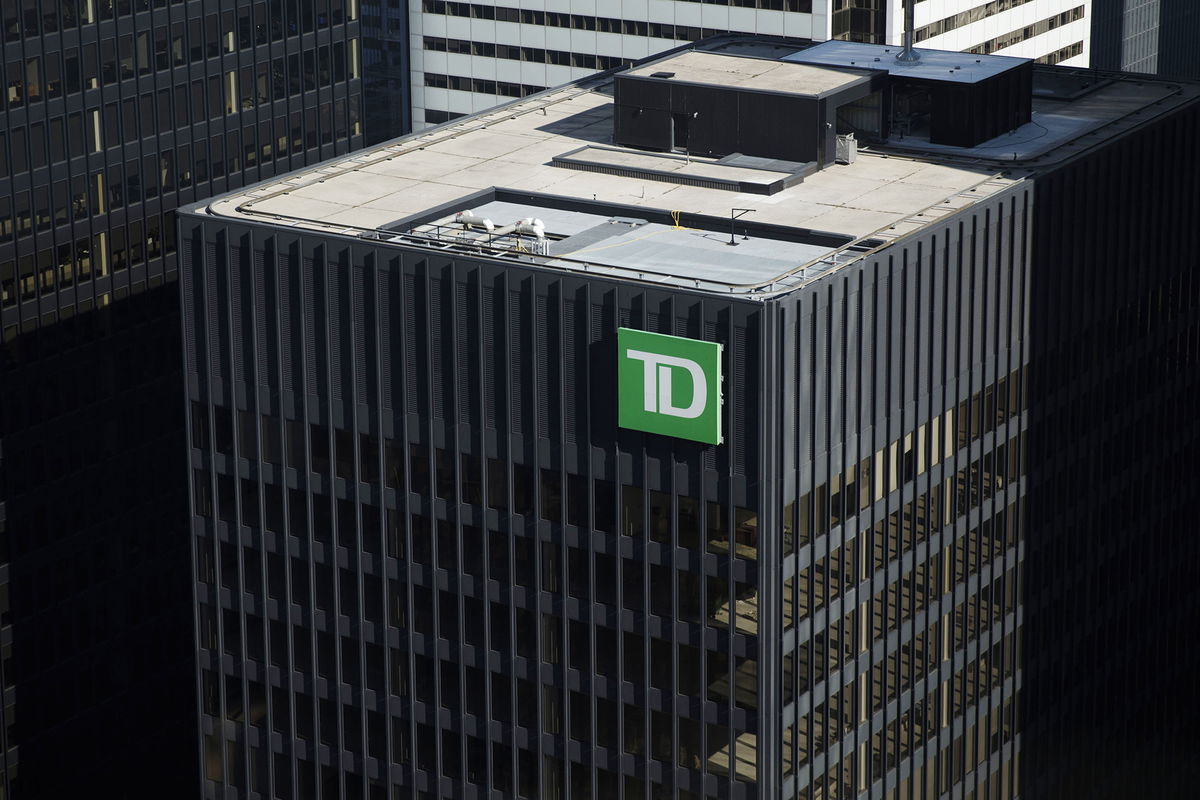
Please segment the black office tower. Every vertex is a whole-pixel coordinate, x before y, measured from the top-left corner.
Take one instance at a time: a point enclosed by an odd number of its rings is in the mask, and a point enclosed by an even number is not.
[[[409,41],[409,10],[407,0],[361,0],[362,21],[364,144],[373,144],[401,136],[411,130],[411,87]]]
[[[362,145],[357,0],[7,0],[0,4],[0,67],[4,76],[0,115],[0,571],[0,673],[3,677],[3,791],[6,797],[66,797],[101,792],[116,797],[185,796],[196,791],[192,620],[187,535],[185,443],[176,264],[176,207],[348,151]]]
[[[1185,474],[1200,432],[1182,410],[1196,383],[1197,290],[1187,264],[1196,233],[1167,238],[1195,208],[1195,157],[1177,151],[1196,131],[1200,89],[1164,82],[1130,83],[1067,68],[1031,67],[1031,122],[968,147],[931,141],[939,96],[990,89],[989,79],[1029,65],[924,50],[920,66],[875,59],[872,46],[723,38],[634,68],[699,99],[665,114],[598,76],[183,210],[180,237],[203,765],[206,796],[619,800],[1096,797],[1100,783],[1140,764],[1125,725],[1158,753],[1185,753],[1196,651],[1181,637],[1197,620],[1181,579],[1198,552],[1177,504],[1196,486]],[[774,152],[686,152],[682,128],[752,141],[786,94],[811,99],[831,130],[833,157],[793,160]],[[639,149],[611,144],[617,118],[661,122]],[[1152,672],[1140,672],[1139,646],[1160,648]],[[1157,675],[1175,683],[1174,703],[1157,702]],[[1153,263],[1129,264],[1143,246]]]

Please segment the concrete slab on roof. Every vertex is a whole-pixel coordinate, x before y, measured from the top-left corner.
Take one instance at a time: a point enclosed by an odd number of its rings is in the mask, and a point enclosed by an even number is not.
[[[351,227],[382,227],[396,218],[397,214],[392,209],[361,207],[356,207],[327,216],[322,222],[337,225],[343,225]]]
[[[935,205],[945,200],[948,193],[945,188],[924,186],[919,184],[890,182],[879,186],[849,201],[846,205],[870,211],[901,213],[913,208],[914,203],[922,209]]]
[[[382,210],[392,212],[392,220],[405,213],[414,213],[427,206],[427,196],[422,189],[413,188],[418,184],[414,185],[366,203],[359,208],[370,210]]]
[[[262,201],[263,205],[256,204],[257,209],[263,213],[276,215],[300,220],[323,221],[337,214],[353,209],[354,206],[301,196],[291,192],[280,196],[285,199],[279,202],[274,202],[274,198],[267,198]]]
[[[323,201],[343,204],[349,206],[357,206],[396,191],[393,177],[364,172],[351,184],[344,182],[327,183],[323,180],[312,182],[295,189],[293,195],[301,197],[310,197]]]
[[[505,186],[519,183],[525,178],[529,177],[530,165],[506,158],[498,158],[477,162],[463,169],[449,173],[442,178],[441,182],[458,185],[479,186],[489,186],[494,185]]]
[[[1032,59],[993,55],[986,55],[915,48],[921,59],[916,62],[896,62],[896,56],[902,49],[895,45],[889,45],[830,40],[782,57],[785,62],[833,67],[882,70],[896,77],[971,84],[996,76],[1028,62]]]
[[[425,148],[426,152],[434,152],[478,158],[492,158],[504,155],[523,148],[536,140],[527,136],[504,133],[488,129],[472,131],[471,137],[451,137],[434,143]]]
[[[887,180],[864,175],[834,167],[821,171],[810,176],[806,181],[818,195],[824,205],[856,205],[853,201],[859,197],[888,184]]]
[[[481,162],[485,159],[441,153],[435,158],[423,157],[424,150],[414,150],[409,152],[362,166],[358,171],[369,173],[377,173],[391,176],[393,180],[406,180],[411,183],[416,183],[436,179],[450,172],[458,171]]]
[[[731,55],[702,51],[688,51],[629,71],[623,74],[639,77],[655,77],[655,73],[674,73],[673,77],[663,79],[714,86],[733,87],[773,92],[811,96],[838,90],[864,81],[867,77],[853,71],[774,60]]]
[[[858,208],[826,206],[826,212],[806,220],[806,225],[814,229],[835,230],[856,236],[869,236],[900,220],[895,213]]]

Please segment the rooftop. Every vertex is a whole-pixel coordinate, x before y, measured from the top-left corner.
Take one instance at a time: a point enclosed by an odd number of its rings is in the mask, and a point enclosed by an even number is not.
[[[1166,110],[1170,104],[1154,105],[1175,95],[1194,97],[1198,88],[1122,77],[1100,82],[1090,70],[1070,73],[1080,85],[1072,94],[1063,69],[1055,69],[1056,89],[1034,100],[1034,123],[1001,139],[973,149],[934,146],[913,137],[860,149],[857,162],[801,175],[796,164],[739,156],[710,159],[613,147],[612,74],[602,74],[198,204],[206,213],[275,225],[482,255],[645,282],[760,298],[786,291],[1026,179],[1044,164],[1053,163]],[[706,75],[715,63],[736,80],[764,74],[779,82],[811,74],[801,65],[699,52],[668,56],[637,67],[635,71]],[[755,39],[709,44],[711,48],[755,55]],[[491,221],[494,229],[454,223],[460,210]],[[539,241],[512,222],[541,219],[545,236]],[[768,42],[762,51],[778,58],[779,42]]]
[[[705,85],[750,88],[763,91],[814,95],[836,90],[866,80],[862,72],[758,57],[747,57],[694,49],[653,62],[649,65],[634,68],[625,73],[629,76],[668,79]]]
[[[1000,74],[1030,61],[1031,59],[914,48],[920,59],[915,62],[898,62],[896,58],[903,48],[893,45],[882,45],[830,40],[782,57],[784,62],[835,67],[883,70],[892,75],[915,79],[923,79],[963,83],[975,83]]]

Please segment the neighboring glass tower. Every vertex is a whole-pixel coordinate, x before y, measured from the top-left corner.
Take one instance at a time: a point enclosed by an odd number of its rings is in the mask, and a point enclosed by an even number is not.
[[[365,144],[374,144],[411,132],[409,10],[407,0],[362,0],[363,95]]]
[[[1096,44],[1092,66],[1104,69],[1156,74],[1170,77],[1200,79],[1200,59],[1196,53],[1196,44],[1200,39],[1200,6],[1190,0],[1094,0],[1095,10],[1093,33]]]
[[[189,608],[184,424],[177,287],[177,206],[344,153],[362,145],[360,55],[356,0],[6,0],[0,4],[0,376],[0,638],[3,703],[0,792],[5,797],[72,797],[101,791],[114,796],[185,796],[196,791],[192,617]]]

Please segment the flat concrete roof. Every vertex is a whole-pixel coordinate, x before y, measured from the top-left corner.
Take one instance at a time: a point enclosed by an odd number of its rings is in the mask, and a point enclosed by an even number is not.
[[[769,59],[748,57],[698,50],[685,52],[630,70],[623,74],[638,77],[660,77],[664,79],[713,86],[748,88],[764,91],[812,96],[826,93],[859,83],[866,79],[863,74],[849,70]],[[670,78],[661,73],[675,73]]]
[[[784,61],[803,64],[883,70],[894,76],[959,83],[976,83],[1032,61],[1026,58],[913,48],[921,58],[916,62],[897,62],[896,57],[903,49],[897,46],[830,40],[783,57]]]
[[[861,148],[855,164],[831,166],[771,195],[569,168],[552,163],[553,158],[585,148],[604,148],[602,161],[626,161],[635,166],[652,155],[611,145],[613,123],[612,74],[584,80],[270,180],[199,204],[208,214],[344,236],[372,238],[447,251],[459,244],[394,227],[398,221],[472,203],[492,189],[503,190],[506,203],[518,194],[537,198],[494,222],[503,226],[525,216],[551,216],[576,204],[605,219],[582,219],[594,239],[565,240],[570,231],[558,231],[546,255],[515,251],[500,256],[553,268],[611,275],[634,281],[760,298],[788,290],[1020,182],[1044,165],[1095,146],[1107,138],[1171,109],[1173,102],[1156,103],[1174,94],[1182,100],[1196,96],[1200,88],[1151,80],[1116,79],[1071,101],[1035,99],[1033,125],[975,149],[935,147],[914,138]],[[675,171],[690,177],[719,174],[734,168],[715,159],[687,158]],[[637,217],[643,213],[649,224],[634,231],[601,228],[610,216]],[[747,243],[728,247],[728,219],[733,208],[753,208],[735,223],[736,236],[751,235]],[[672,211],[710,220],[681,231],[668,223]],[[772,227],[797,232],[792,238],[763,233]],[[638,69],[662,70],[661,59]],[[762,59],[743,59],[760,70]]]

